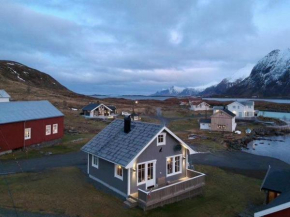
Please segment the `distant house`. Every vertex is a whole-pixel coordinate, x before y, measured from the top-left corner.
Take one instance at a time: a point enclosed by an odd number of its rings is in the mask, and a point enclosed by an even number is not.
[[[190,110],[197,111],[204,111],[211,110],[210,105],[208,103],[199,101],[193,101],[195,102],[191,102],[190,105]]]
[[[137,121],[141,120],[140,114],[139,116],[138,114],[134,112],[131,114],[131,118],[133,121]]]
[[[233,113],[238,117],[236,118],[251,118],[255,116],[254,103],[254,101],[236,101],[232,103],[228,105],[227,104],[227,109]]]
[[[11,152],[11,150],[22,148],[25,148],[32,145],[41,144],[54,144],[58,142],[63,137],[64,125],[64,115],[48,101],[25,101],[21,102],[16,102],[0,103],[0,151],[2,154],[7,152]]]
[[[189,105],[189,100],[181,100],[180,103],[181,106]]]
[[[235,131],[236,127],[235,116],[235,114],[226,109],[220,109],[214,113],[211,117],[210,119],[202,119],[198,122],[200,122],[200,129],[215,131],[231,132]]]
[[[224,109],[224,106],[213,106],[213,114],[219,111]]]
[[[130,115],[123,120],[117,119],[110,124],[85,145],[81,150],[88,154],[88,160],[87,171],[89,177],[114,191],[126,199],[125,204],[130,207],[138,205],[145,210],[150,209],[200,194],[205,183],[205,175],[196,171],[189,170],[188,155],[197,153],[165,126],[149,123],[131,121]]]
[[[95,104],[93,103],[86,106],[82,109],[84,116],[92,118],[96,117],[103,118],[112,118],[117,114],[117,110],[115,106],[107,106],[103,104]]]
[[[9,102],[11,97],[10,96],[5,90],[0,90],[0,103],[3,102]]]
[[[279,217],[290,216],[290,169],[274,169],[269,166],[269,168],[262,184],[261,189],[263,191],[267,194],[265,200],[266,205],[262,206],[261,209],[254,214],[254,217],[260,217],[264,216],[271,217]]]

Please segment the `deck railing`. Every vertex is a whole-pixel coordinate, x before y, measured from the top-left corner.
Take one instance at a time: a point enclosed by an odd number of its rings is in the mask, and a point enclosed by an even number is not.
[[[203,185],[204,187],[205,183],[205,174],[195,171],[191,170],[187,170],[187,175],[188,179],[180,181],[177,182],[166,186],[151,190],[152,191],[147,191],[140,189],[138,189],[138,198],[139,202],[144,209],[146,209],[146,207],[152,206],[152,205],[164,202],[166,204],[169,199],[174,198],[187,192],[192,192],[196,189],[200,190]]]

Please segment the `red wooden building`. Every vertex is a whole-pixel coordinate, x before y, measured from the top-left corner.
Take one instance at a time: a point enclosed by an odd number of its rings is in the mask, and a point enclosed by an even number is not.
[[[20,102],[12,102],[0,103],[0,153],[4,153],[16,149],[23,148],[27,147],[31,145],[42,144],[51,144],[55,143],[63,137],[64,129],[64,115],[48,101],[24,101]]]

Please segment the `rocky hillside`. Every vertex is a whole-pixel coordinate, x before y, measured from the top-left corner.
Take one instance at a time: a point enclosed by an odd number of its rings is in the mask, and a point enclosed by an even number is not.
[[[205,90],[200,93],[200,95],[205,96],[214,96],[227,94],[227,91],[232,87],[236,85],[242,81],[242,79],[238,79],[235,81],[231,81],[228,79],[223,79],[219,84],[206,88]]]
[[[49,75],[47,74],[31,68],[19,63],[11,61],[0,61],[0,74],[1,86],[9,81],[15,81],[13,82],[24,84],[28,86],[42,88],[52,90],[65,91],[70,92],[67,88],[62,85],[57,81]]]

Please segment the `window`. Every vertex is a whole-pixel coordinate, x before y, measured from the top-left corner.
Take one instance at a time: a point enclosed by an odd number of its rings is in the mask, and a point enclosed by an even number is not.
[[[53,134],[57,134],[58,132],[58,124],[53,124]]]
[[[24,132],[25,136],[25,140],[31,139],[31,128],[25,128],[25,134]]]
[[[218,129],[220,129],[225,130],[226,128],[226,126],[224,125],[217,125]]]
[[[46,125],[46,135],[50,135],[51,133],[51,125]]]
[[[92,155],[92,166],[96,168],[98,168],[99,161],[98,157]]]
[[[123,180],[123,169],[121,165],[115,165],[115,177],[120,179]]]
[[[145,164],[139,164],[138,167],[138,175],[137,173],[138,177],[138,184],[144,183],[145,181]]]
[[[166,141],[166,133],[160,133],[157,138],[157,146],[161,145],[165,145]]]
[[[239,109],[240,109],[239,105],[238,108]]]
[[[181,163],[181,155],[179,155],[175,156],[167,157],[167,176],[169,176],[177,174],[182,172]]]

